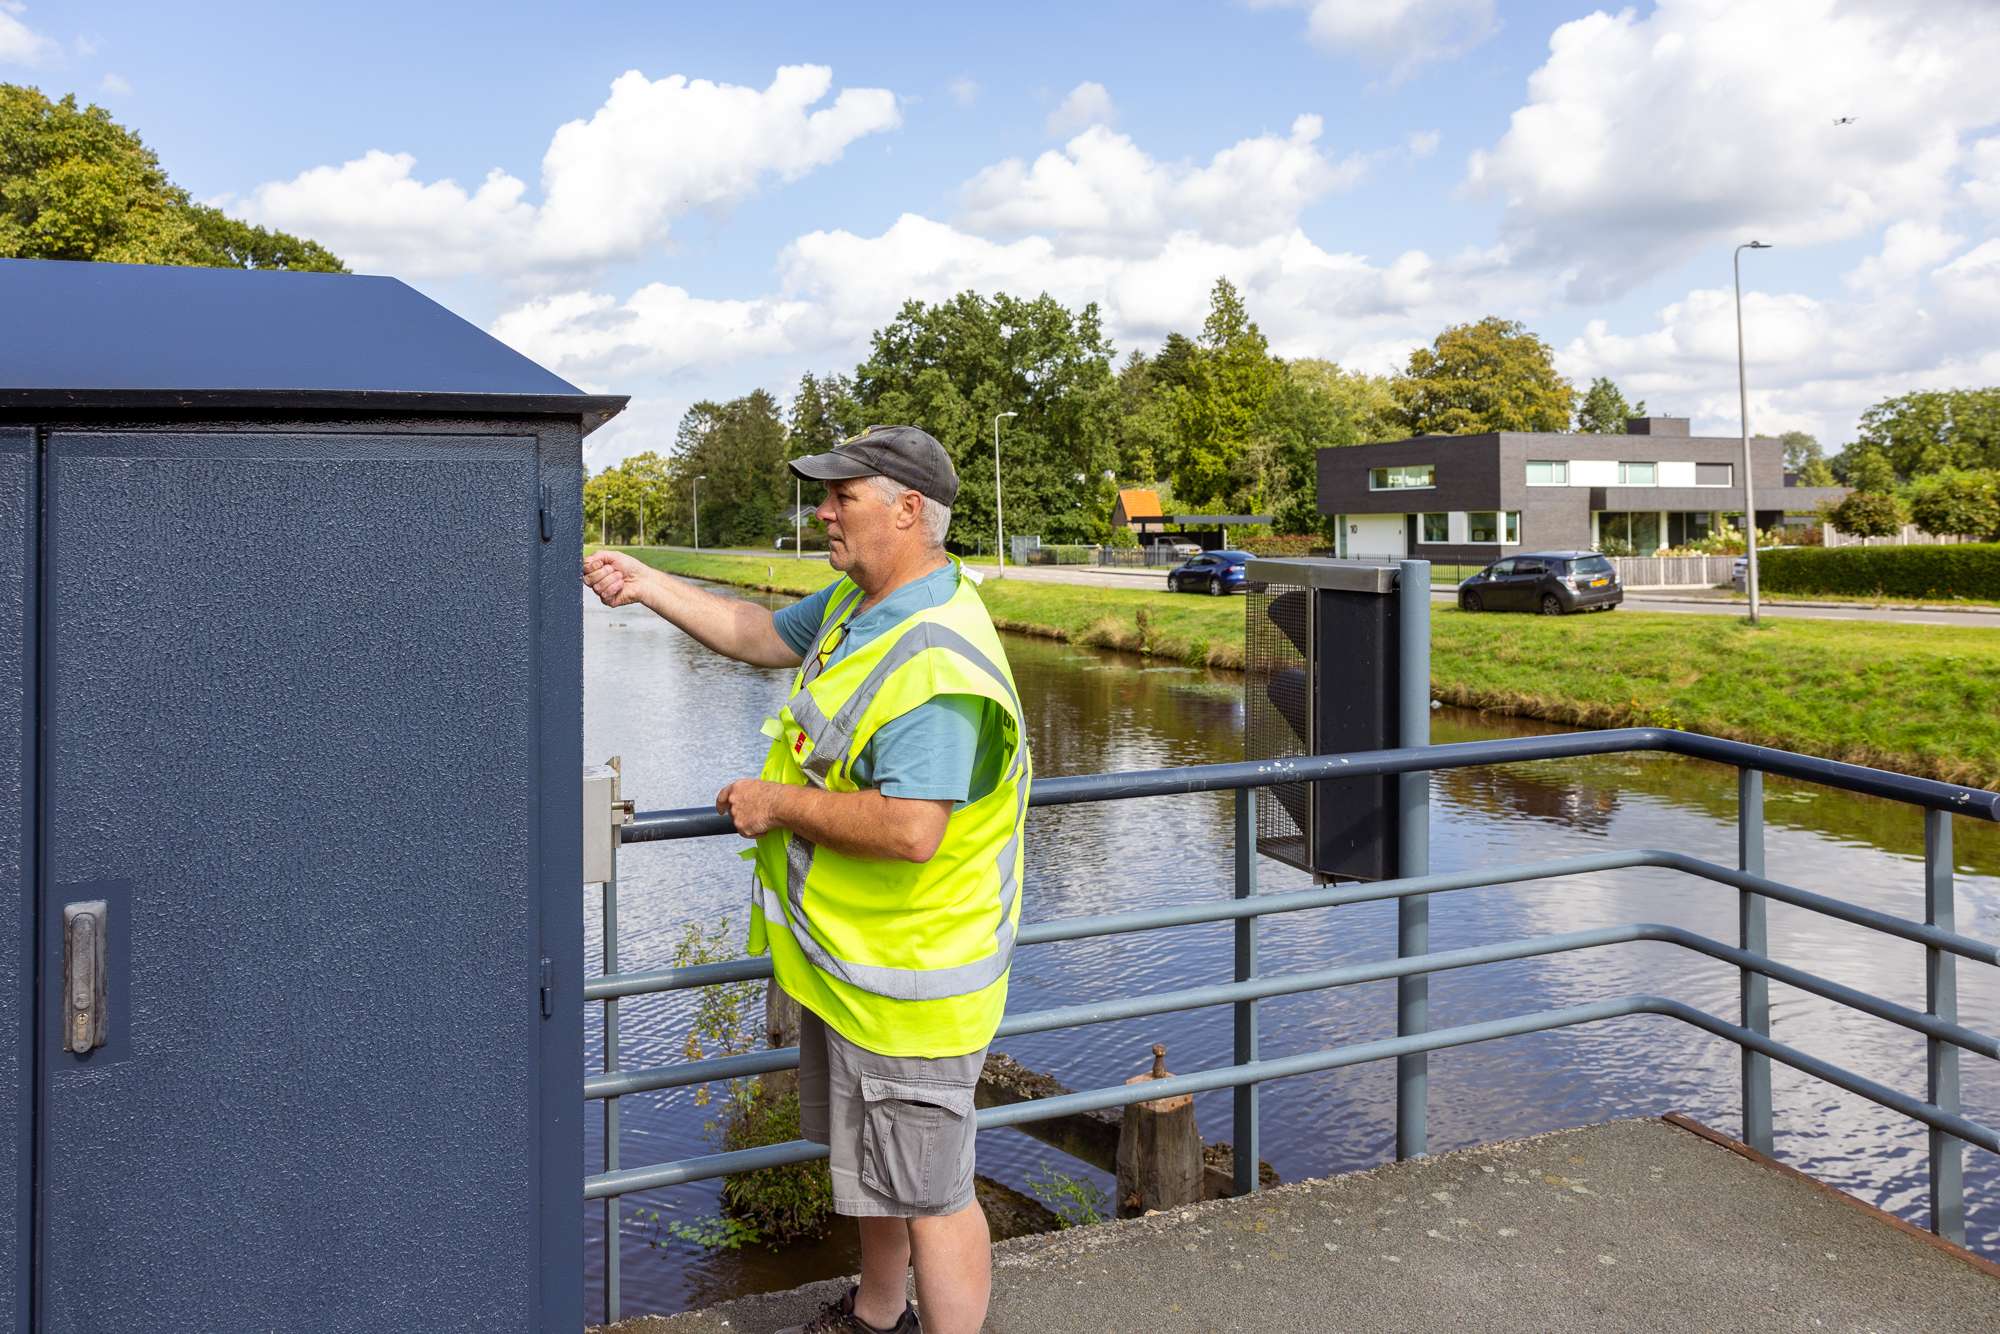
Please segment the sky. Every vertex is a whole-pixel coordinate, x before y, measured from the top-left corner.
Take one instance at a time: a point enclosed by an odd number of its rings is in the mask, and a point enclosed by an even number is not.
[[[764,388],[787,400],[804,372],[850,371],[905,299],[939,300],[966,289],[1097,303],[1120,356],[1198,329],[1216,278],[1234,281],[1276,352],[1391,373],[1447,325],[1498,314],[1540,333],[1579,387],[1604,374],[1656,415],[1691,416],[1697,434],[1739,430],[1732,249],[1755,238],[1774,248],[1742,255],[1751,429],[1805,429],[1836,450],[1871,403],[1910,390],[2000,385],[2000,6],[1992,0],[1670,0],[1621,8],[1483,0],[1266,0],[989,6],[601,3],[268,5],[206,0],[199,10],[115,0],[0,0],[0,78],[98,103],[145,138],[177,183],[238,217],[320,239],[358,271],[398,276],[589,391],[631,394],[632,407],[586,442],[592,469],[668,444],[687,406]]]

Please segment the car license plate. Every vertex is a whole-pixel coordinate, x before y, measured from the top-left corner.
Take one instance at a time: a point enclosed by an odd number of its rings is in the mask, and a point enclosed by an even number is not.
[[[1594,588],[1605,586],[1608,582],[1607,578],[1599,577],[1589,581],[1588,586]]]

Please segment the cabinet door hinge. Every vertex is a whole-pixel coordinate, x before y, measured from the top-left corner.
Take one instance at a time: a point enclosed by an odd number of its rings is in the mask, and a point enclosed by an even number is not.
[[[539,526],[542,542],[552,542],[554,525],[552,486],[544,481],[540,487]]]
[[[553,993],[554,981],[552,960],[545,956],[540,959],[540,1000],[541,1014],[545,1019],[553,1016]]]

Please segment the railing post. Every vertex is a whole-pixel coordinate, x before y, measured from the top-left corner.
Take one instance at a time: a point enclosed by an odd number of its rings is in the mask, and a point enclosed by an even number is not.
[[[1258,1188],[1261,1145],[1259,1130],[1259,1090],[1256,1084],[1243,1084],[1234,1089],[1233,1164],[1235,1194],[1249,1194]],[[1246,787],[1235,791],[1235,898],[1244,900],[1257,894],[1256,873],[1257,789]],[[1234,1005],[1234,1062],[1240,1066],[1258,1060],[1258,1034],[1255,1001],[1240,1001]],[[1236,920],[1234,946],[1234,979],[1240,983],[1256,976],[1256,917],[1247,917]]]
[[[1740,1050],[1744,1144],[1767,1155],[1773,1152],[1774,1140],[1770,1057],[1745,1047]],[[1759,876],[1765,875],[1763,773],[1757,769],[1739,768],[1738,869]],[[1768,977],[1747,967],[1739,970],[1741,1021],[1744,1028],[1768,1037],[1770,1030]],[[1739,947],[1762,956],[1768,951],[1765,898],[1761,895],[1739,890]]]
[[[1965,1243],[1965,1212],[1962,1173],[1963,1143],[1956,1138],[1934,1128],[1929,1130],[1930,1202],[1932,1232],[1961,1246]],[[1952,831],[1949,812],[1933,809],[1925,811],[1926,923],[1948,931],[1955,930]],[[1931,1037],[1927,1042],[1928,1101],[1943,1110],[1956,1113],[1961,1110],[1958,1047]],[[1955,956],[1935,948],[1926,948],[1927,1011],[1937,1018],[1956,1023],[1957,1009]]]
[[[605,1287],[606,1324],[620,1320],[620,1198],[613,1196],[605,1199],[604,1221],[606,1254]],[[610,877],[603,886],[602,909],[603,973],[608,976],[618,972],[617,922],[618,840],[614,832]],[[619,1100],[615,1095],[602,1100],[604,1171],[619,1170]],[[607,1074],[619,1070],[619,1001],[614,998],[603,1001],[604,1070]]]
[[[1401,561],[1398,585],[1399,667],[1397,744],[1403,748],[1430,744],[1430,564],[1423,561]],[[1428,773],[1414,772],[1397,776],[1398,836],[1397,876],[1406,877],[1428,874]],[[1397,1159],[1420,1157],[1427,1152],[1427,1053],[1397,1059]],[[1420,895],[1398,899],[1398,958],[1428,954],[1428,899]],[[1428,1030],[1428,976],[1412,976],[1398,980],[1397,1034],[1408,1037]]]

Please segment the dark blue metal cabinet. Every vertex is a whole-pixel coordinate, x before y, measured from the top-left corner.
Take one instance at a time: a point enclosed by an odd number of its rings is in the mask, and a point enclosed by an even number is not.
[[[0,1093],[7,1101],[6,1132],[0,1135],[0,1155],[4,1155],[7,1199],[0,1211],[0,1261],[14,1312],[26,1312],[31,1278],[33,1039],[33,1006],[28,1003],[33,983],[34,863],[34,808],[35,591],[34,582],[38,478],[34,432],[29,428],[0,426],[0,692],[0,868],[0,996],[7,997],[5,1034],[0,1039]]]
[[[581,938],[579,904],[580,647],[575,568],[580,445],[575,422],[236,423],[138,429],[53,428],[46,437],[41,545],[42,720],[36,1323],[43,1331],[557,1329],[581,1326]],[[59,1018],[63,906],[88,899],[107,903],[108,1044],[80,1058],[63,1049]],[[9,452],[4,505],[24,490]],[[15,566],[0,564],[0,585],[24,584]],[[0,1232],[18,1269],[21,1237]]]

